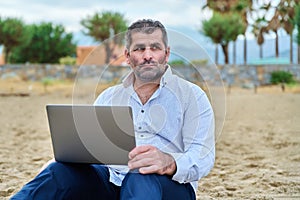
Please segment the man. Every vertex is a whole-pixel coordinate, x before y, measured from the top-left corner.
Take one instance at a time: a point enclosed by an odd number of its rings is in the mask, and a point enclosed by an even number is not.
[[[166,30],[160,22],[149,20],[139,20],[130,26],[126,34],[126,45],[125,54],[127,63],[131,66],[132,71],[124,80],[122,84],[109,88],[99,95],[95,102],[96,105],[130,105],[133,110],[133,114],[137,146],[130,152],[128,166],[114,166],[52,163],[48,166],[35,178],[21,189],[12,199],[130,199],[173,199],[196,199],[197,183],[203,176],[207,175],[213,166],[215,157],[214,136],[214,117],[212,108],[207,97],[201,88],[172,74],[171,67],[167,64],[170,53]]]

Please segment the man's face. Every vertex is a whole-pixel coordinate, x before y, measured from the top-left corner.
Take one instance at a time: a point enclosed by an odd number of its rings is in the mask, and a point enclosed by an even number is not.
[[[127,58],[127,62],[132,68],[134,72],[136,79],[142,82],[152,82],[161,78],[161,77],[165,71],[165,65],[167,62],[170,54],[169,47],[165,47],[162,38],[162,34],[161,30],[157,29],[152,33],[150,34],[138,32],[132,33],[132,43],[129,50],[125,50],[125,55]]]

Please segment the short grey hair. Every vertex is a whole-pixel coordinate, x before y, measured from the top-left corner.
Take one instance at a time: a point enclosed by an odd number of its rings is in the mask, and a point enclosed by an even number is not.
[[[155,21],[151,19],[143,19],[135,22],[128,27],[125,38],[126,42],[126,47],[129,51],[129,48],[132,42],[132,33],[135,32],[140,32],[148,34],[154,33],[153,32],[158,29],[162,31],[163,42],[166,48],[167,48],[168,44],[168,39],[166,30],[162,23],[158,21]]]

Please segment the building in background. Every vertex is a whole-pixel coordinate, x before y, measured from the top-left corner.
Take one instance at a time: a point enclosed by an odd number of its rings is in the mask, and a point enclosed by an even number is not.
[[[4,55],[3,50],[3,46],[0,45],[0,65],[4,65],[5,63]]]
[[[76,65],[102,65],[106,64],[105,62],[106,54],[104,45],[100,45],[98,46],[77,46],[76,53]],[[109,65],[116,66],[122,66],[127,65],[126,63],[126,59],[124,55],[124,46],[116,46],[111,56]]]

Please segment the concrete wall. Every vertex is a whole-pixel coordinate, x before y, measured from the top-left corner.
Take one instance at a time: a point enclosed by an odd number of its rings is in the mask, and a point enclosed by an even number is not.
[[[234,85],[252,84],[259,85],[263,85],[270,84],[271,73],[274,71],[287,71],[293,74],[295,80],[299,82],[300,80],[300,65],[293,64],[295,65],[249,65],[245,66],[241,65],[225,65],[220,67],[220,71],[224,80],[227,84]]]

